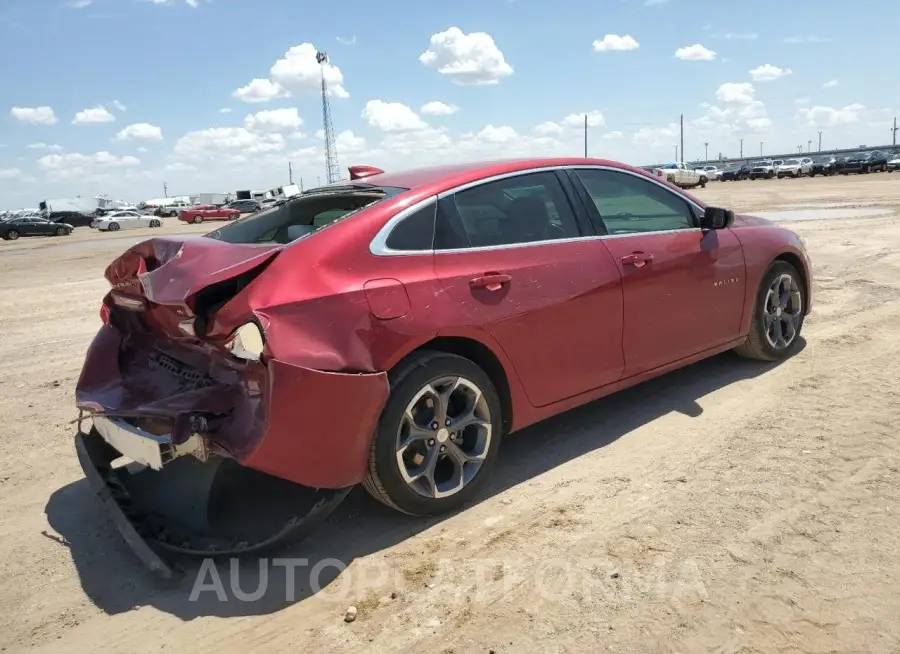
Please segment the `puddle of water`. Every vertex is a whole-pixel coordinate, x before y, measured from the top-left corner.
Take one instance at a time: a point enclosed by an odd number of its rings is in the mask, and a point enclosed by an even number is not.
[[[776,211],[763,211],[753,212],[753,215],[773,221],[801,221],[831,219],[861,218],[879,216],[894,213],[891,209],[876,207],[869,208],[837,208]]]

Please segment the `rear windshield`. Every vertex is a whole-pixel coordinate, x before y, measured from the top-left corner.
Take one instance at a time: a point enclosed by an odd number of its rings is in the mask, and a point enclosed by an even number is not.
[[[313,191],[291,197],[282,203],[231,223],[205,236],[230,243],[255,244],[286,244],[313,233],[337,221],[366,207],[407,190],[395,187],[379,187],[367,185],[350,185]]]

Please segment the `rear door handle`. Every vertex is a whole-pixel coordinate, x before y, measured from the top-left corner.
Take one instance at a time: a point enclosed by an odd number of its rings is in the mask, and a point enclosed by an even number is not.
[[[632,265],[638,268],[644,267],[647,263],[652,261],[654,257],[652,254],[641,252],[634,252],[621,258],[621,262],[625,265]]]
[[[486,290],[493,291],[499,290],[503,285],[511,282],[513,278],[509,275],[496,273],[488,273],[478,277],[471,279],[469,283],[472,288],[485,288]]]

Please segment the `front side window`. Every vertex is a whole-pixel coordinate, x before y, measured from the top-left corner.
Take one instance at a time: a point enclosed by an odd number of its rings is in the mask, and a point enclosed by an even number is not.
[[[658,184],[629,173],[610,170],[583,169],[575,171],[597,209],[606,232],[611,235],[690,229],[695,227],[693,212],[685,199]]]
[[[580,237],[580,233],[575,216],[555,172],[547,171],[519,175],[465,189],[441,200],[439,207],[434,249],[444,250],[511,245]]]

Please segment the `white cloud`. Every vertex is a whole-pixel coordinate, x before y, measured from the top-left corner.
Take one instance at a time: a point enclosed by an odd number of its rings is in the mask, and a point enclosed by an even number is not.
[[[640,48],[639,44],[631,35],[623,35],[607,34],[600,40],[594,40],[592,44],[593,50],[599,52],[622,51],[630,51]]]
[[[51,125],[59,122],[52,108],[48,106],[30,107],[12,107],[10,115],[18,120],[29,123],[33,125]]]
[[[810,102],[810,98],[806,97],[801,97],[794,100],[794,104],[797,105],[804,105],[809,103]]]
[[[355,35],[349,38],[337,36],[336,39],[338,42],[344,45],[349,46],[355,45],[357,40]]]
[[[330,94],[334,98],[348,98],[349,94],[344,87],[343,75],[340,69],[329,61],[321,65],[316,61],[317,49],[312,43],[303,43],[289,49],[282,58],[275,62],[269,71],[271,80],[289,92],[312,92],[319,91],[323,73]]]
[[[88,155],[78,153],[46,155],[38,159],[38,166],[47,171],[59,174],[64,177],[79,176],[88,174],[98,169],[113,169],[140,166],[140,160],[132,156],[117,156],[106,151],[102,151],[94,154]]]
[[[729,82],[720,85],[716,92],[717,99],[721,102],[732,104],[749,104],[753,102],[755,98],[755,87],[750,83],[737,83]]]
[[[725,93],[726,97],[739,99],[737,102],[726,102],[726,107],[710,106],[704,115],[692,121],[693,126],[710,135],[762,134],[772,129],[772,121],[768,116],[765,104],[761,101],[750,99],[748,95],[739,93],[734,96]]]
[[[87,109],[77,112],[72,122],[74,124],[103,124],[113,122],[117,119],[106,108],[99,106],[93,108]]]
[[[727,40],[754,40],[758,38],[758,34],[754,33],[724,33],[726,34],[716,35],[718,39],[719,38]]]
[[[285,141],[283,135],[276,133],[254,133],[242,127],[221,127],[189,132],[177,140],[173,151],[174,157],[192,160],[198,160],[228,154],[240,154],[249,155],[282,152],[285,148]]]
[[[585,116],[587,116],[588,127],[604,127],[606,124],[605,118],[600,110],[592,110],[590,111],[570,114],[558,122],[550,121],[543,122],[534,128],[534,132],[543,136],[561,135],[564,131],[574,129],[583,129],[585,121]]]
[[[146,123],[138,123],[129,125],[117,133],[116,139],[120,141],[133,141],[137,140],[150,141],[159,141],[163,139],[162,131],[160,127]]]
[[[246,103],[259,103],[289,96],[288,93],[281,85],[264,78],[255,78],[248,84],[235,90],[231,96]]]
[[[153,4],[160,5],[170,5],[175,4],[175,0],[151,0]],[[189,7],[193,8],[197,8],[199,4],[200,0],[185,0],[185,2]]]
[[[273,133],[296,132],[302,127],[303,123],[296,107],[271,110],[267,110],[247,115],[244,120],[244,126],[248,131]]]
[[[439,101],[432,101],[423,105],[420,109],[421,114],[435,116],[443,116],[455,114],[459,111],[459,107],[455,105],[449,104]]]
[[[669,0],[645,0],[644,4],[647,6],[659,6],[667,4],[671,1]]]
[[[832,40],[828,38],[814,35],[810,35],[806,36],[793,36],[783,39],[783,42],[787,44],[816,44],[827,43]]]
[[[464,33],[460,28],[453,26],[442,32],[431,35],[429,48],[419,56],[419,61],[427,67],[436,69],[439,73],[445,75],[458,85],[482,85],[497,84],[504,77],[513,74],[513,69],[506,61],[503,54],[490,34],[483,32]]]
[[[127,108],[124,104],[117,100],[115,100],[110,104],[116,109],[121,112],[126,112]]]
[[[676,58],[686,61],[710,61],[716,59],[716,52],[707,48],[700,44],[696,44],[679,48],[674,53]]]
[[[62,146],[55,144],[49,144],[40,142],[38,143],[32,143],[27,145],[26,148],[30,149],[39,150],[46,150],[52,152],[58,152],[63,150]]]
[[[24,176],[21,170],[17,168],[0,168],[0,180],[12,180],[19,179]]]
[[[644,127],[637,130],[632,137],[632,141],[637,144],[647,147],[658,148],[664,146],[672,146],[680,134],[679,124],[674,123],[669,123],[667,126],[653,128]]]
[[[225,114],[233,112],[232,111],[232,109],[228,107],[224,107],[218,110],[220,114]]]
[[[828,89],[836,87],[839,83],[837,79],[833,79],[829,81],[828,81],[823,84],[823,88]]]
[[[798,118],[810,127],[834,127],[840,125],[850,124],[859,122],[865,109],[864,105],[855,103],[841,108],[835,108],[824,106],[815,106],[807,108],[800,108],[797,112]]]
[[[411,108],[404,104],[396,102],[387,102],[377,99],[368,101],[361,115],[370,126],[385,132],[398,132],[418,130],[429,127]]]
[[[613,131],[605,134],[601,136],[602,139],[607,140],[616,140],[624,138],[624,134],[620,131]]]
[[[93,3],[93,0],[67,0],[66,5],[71,8],[76,9],[80,9],[85,8],[89,6]]]
[[[792,74],[792,70],[788,68],[782,68],[769,64],[763,64],[749,71],[749,74],[754,81],[759,82],[773,81]]]

